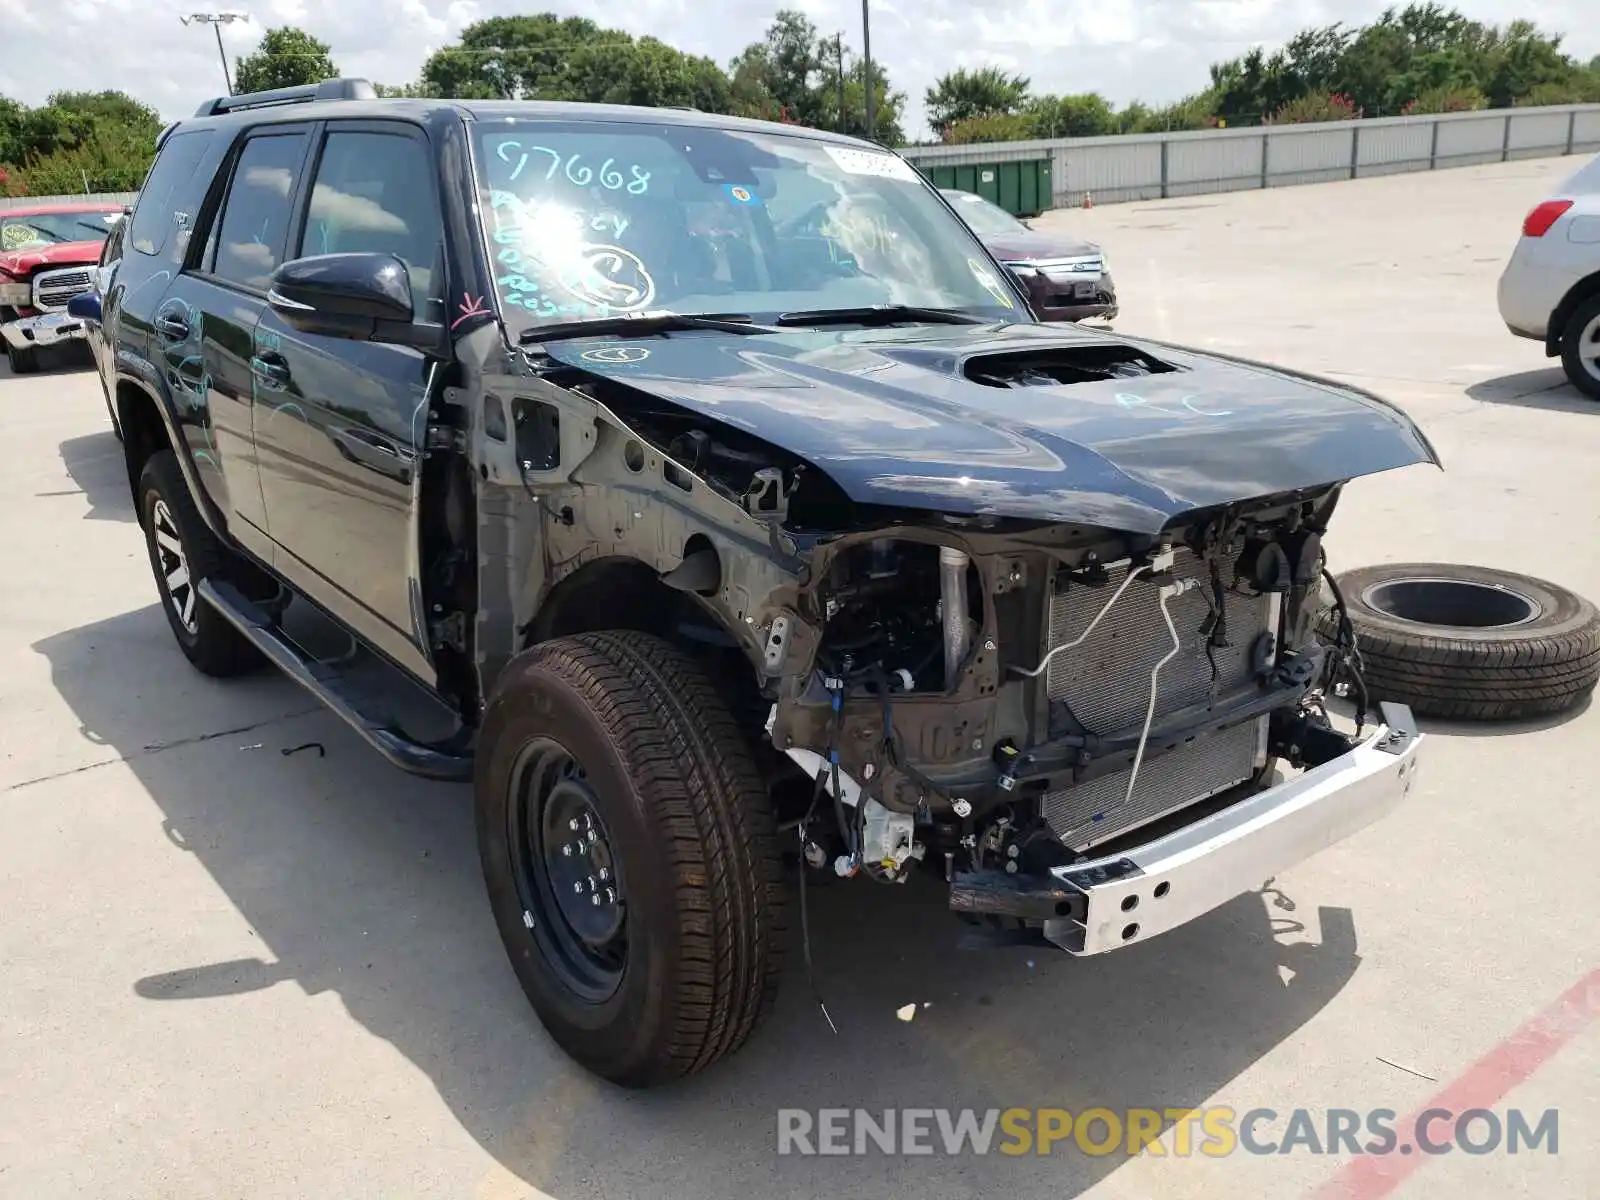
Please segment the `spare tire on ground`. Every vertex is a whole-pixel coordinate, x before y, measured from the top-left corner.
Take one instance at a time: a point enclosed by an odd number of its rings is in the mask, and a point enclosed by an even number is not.
[[[1369,699],[1406,702],[1418,716],[1473,720],[1520,719],[1559,713],[1576,706],[1593,691],[1600,676],[1600,616],[1595,605],[1567,589],[1543,580],[1498,569],[1438,563],[1404,563],[1355,569],[1336,577],[1356,637]],[[1333,643],[1339,625],[1337,608],[1323,613],[1319,631],[1324,641]]]

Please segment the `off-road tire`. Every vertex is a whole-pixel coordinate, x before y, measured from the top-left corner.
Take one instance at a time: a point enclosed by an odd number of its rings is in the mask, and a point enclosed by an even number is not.
[[[202,673],[219,678],[239,675],[258,667],[263,661],[254,647],[218,612],[196,595],[192,602],[193,629],[185,626],[163,567],[163,555],[158,548],[157,517],[158,506],[163,506],[178,537],[192,587],[202,579],[227,576],[232,555],[218,542],[200,516],[172,450],[162,450],[150,456],[141,472],[139,488],[139,518],[145,533],[148,553],[162,609],[185,657]]]
[[[702,1071],[744,1044],[773,1005],[786,938],[785,895],[774,818],[747,742],[703,670],[665,641],[642,632],[584,633],[539,644],[507,666],[487,706],[479,737],[474,795],[480,851],[492,910],[518,980],[549,1034],[570,1057],[599,1076],[630,1088],[657,1085]],[[554,741],[581,765],[623,886],[626,959],[615,992],[595,1002],[568,985],[519,885],[513,829],[525,823],[516,813],[523,756]]]
[[[9,367],[13,375],[23,375],[37,372],[39,368],[38,348],[34,346],[19,348],[7,342],[6,350]]]
[[[1592,343],[1586,346],[1581,341],[1583,334],[1600,316],[1600,295],[1595,295],[1580,305],[1570,316],[1561,336],[1561,355],[1564,369],[1569,379],[1578,390],[1593,399],[1600,399],[1600,380],[1582,359],[1586,350],[1592,358],[1600,356],[1600,346]]]
[[[1570,710],[1592,693],[1600,676],[1600,614],[1591,602],[1549,581],[1496,569],[1437,563],[1407,563],[1356,569],[1337,576],[1364,664],[1363,676],[1371,701],[1387,700],[1407,703],[1416,715],[1459,720],[1512,720],[1547,716]],[[1368,599],[1382,583],[1443,579],[1505,590],[1536,602],[1539,614],[1518,624],[1479,627],[1405,619],[1374,607]],[[1336,613],[1325,613],[1318,633],[1326,643],[1334,640]]]

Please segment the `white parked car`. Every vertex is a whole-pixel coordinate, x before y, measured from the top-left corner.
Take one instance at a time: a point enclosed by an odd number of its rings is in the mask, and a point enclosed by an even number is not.
[[[1513,334],[1545,342],[1547,356],[1560,356],[1570,381],[1584,394],[1600,400],[1600,159],[1598,155],[1528,213],[1516,248],[1498,283],[1498,309]]]

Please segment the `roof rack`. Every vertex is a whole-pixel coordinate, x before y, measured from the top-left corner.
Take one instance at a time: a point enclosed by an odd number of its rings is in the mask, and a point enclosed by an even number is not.
[[[294,86],[246,94],[221,97],[204,102],[195,113],[198,118],[242,110],[327,100],[365,100],[378,98],[376,90],[369,80],[357,78],[328,79],[316,84]]]

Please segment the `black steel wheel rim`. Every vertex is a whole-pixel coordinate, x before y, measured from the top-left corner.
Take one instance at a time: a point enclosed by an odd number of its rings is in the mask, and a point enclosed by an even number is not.
[[[563,986],[579,997],[596,1005],[608,999],[619,988],[627,963],[627,922],[623,880],[595,792],[576,757],[553,739],[537,739],[522,750],[511,778],[508,837],[514,877],[523,908],[523,924]]]

